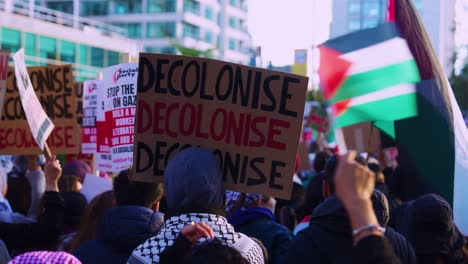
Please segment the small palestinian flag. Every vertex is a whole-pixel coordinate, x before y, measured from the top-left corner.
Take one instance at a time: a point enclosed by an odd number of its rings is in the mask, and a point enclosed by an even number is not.
[[[327,114],[326,110],[321,107],[313,107],[309,116],[309,124],[311,127],[319,132],[325,132],[327,125],[328,120],[327,118]]]
[[[406,40],[402,38],[394,23],[386,23],[374,28],[355,32],[326,42],[319,47],[321,63],[318,71],[325,100],[331,105],[335,120],[335,127],[343,127],[362,122],[377,121],[377,120],[388,121],[398,120],[416,116],[417,112],[416,89],[414,84],[420,81],[420,77],[417,65],[408,47]]]

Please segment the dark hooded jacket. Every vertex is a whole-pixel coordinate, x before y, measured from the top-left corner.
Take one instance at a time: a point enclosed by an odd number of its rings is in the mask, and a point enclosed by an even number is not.
[[[431,262],[438,257],[444,257],[447,263],[467,263],[468,260],[459,252],[466,242],[462,234],[454,223],[452,210],[449,204],[441,196],[434,194],[426,194],[415,200],[406,203],[396,210],[396,229],[403,234],[413,246],[416,254],[420,263]]]
[[[136,206],[119,206],[111,209],[104,215],[96,234],[96,239],[83,243],[73,254],[84,263],[125,263],[133,250],[147,239],[157,233],[164,221],[162,213],[154,211],[148,208]]]
[[[336,196],[332,195],[316,208],[312,214],[309,227],[303,230],[293,239],[288,255],[288,262],[293,263],[301,263],[307,259],[313,259],[315,263],[348,263],[352,258],[353,250],[352,229],[346,212],[343,206]],[[414,252],[411,246],[405,238],[392,229],[388,229],[385,235],[392,246],[397,256],[399,256],[401,263],[416,263]],[[375,212],[379,221],[385,221],[382,214]]]
[[[273,214],[269,209],[258,207],[252,207],[248,208],[242,208],[234,212],[227,220],[233,225],[236,231],[243,233],[251,237],[254,237],[262,242],[268,252],[269,258],[269,263],[286,263],[286,258],[290,243],[292,239],[292,234],[287,228],[277,223]]]
[[[131,264],[152,263],[159,263],[160,255],[165,249],[171,245],[180,233],[183,227],[194,222],[204,222],[212,228],[217,238],[232,246],[237,250],[251,263],[264,263],[262,248],[249,237],[241,233],[237,233],[224,217],[224,192],[222,174],[216,157],[208,150],[199,148],[188,148],[177,153],[169,162],[164,171],[164,188],[166,192],[166,198],[168,209],[166,220],[163,227],[158,234],[148,239],[134,250],[127,263]]]

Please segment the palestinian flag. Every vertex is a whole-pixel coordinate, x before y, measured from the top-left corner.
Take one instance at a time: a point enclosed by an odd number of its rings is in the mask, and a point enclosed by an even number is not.
[[[417,115],[416,93],[415,83],[421,81],[417,65],[405,40],[401,36],[394,23],[386,23],[374,28],[360,31],[343,36],[326,42],[319,47],[321,63],[318,71],[325,100],[331,105],[336,127],[343,127],[362,122],[381,120],[390,121],[408,118]]]
[[[313,107],[309,116],[309,125],[314,129],[319,132],[325,132],[328,120],[327,118],[327,114],[326,110],[321,107]]]

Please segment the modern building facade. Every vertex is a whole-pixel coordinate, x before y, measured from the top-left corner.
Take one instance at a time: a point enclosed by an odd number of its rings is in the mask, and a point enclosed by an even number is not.
[[[450,74],[452,67],[451,61],[454,49],[454,32],[455,0],[413,0],[414,3],[425,25],[433,46],[446,74]],[[332,16],[333,16],[330,32],[330,37],[333,38],[356,30],[374,27],[385,20],[388,0],[333,0]]]
[[[99,72],[105,67],[119,63],[130,56],[136,57],[140,48],[136,41],[124,37],[125,31],[117,27],[111,26],[100,22],[82,18],[75,18],[69,14],[64,13],[26,2],[17,0],[0,0],[0,49],[15,52],[22,48],[25,48],[26,63],[31,66],[69,64],[73,65],[75,79],[79,80],[94,79]]]
[[[128,37],[139,40],[143,47],[143,51],[177,54],[176,46],[180,46],[205,51],[210,51],[214,58],[245,64],[249,63],[251,56],[251,37],[247,30],[247,0],[43,0],[43,4],[60,11],[71,13],[75,11],[81,15],[120,27],[128,31]],[[74,7],[80,8],[78,12]]]

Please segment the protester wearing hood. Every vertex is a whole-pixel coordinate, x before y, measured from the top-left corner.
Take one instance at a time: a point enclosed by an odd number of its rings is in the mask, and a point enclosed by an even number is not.
[[[157,211],[153,211],[151,208],[158,209],[158,205],[163,193],[162,184],[152,183],[136,182],[130,181],[131,174],[130,170],[125,170],[120,173],[114,182],[114,192],[117,206],[108,210],[103,216],[98,228],[95,239],[85,242],[72,253],[84,263],[125,263],[131,254],[132,250],[159,231],[164,221],[163,214]]]
[[[419,263],[468,263],[468,249],[465,239],[453,221],[452,210],[449,204],[441,197],[435,194],[427,194],[405,204],[400,209],[397,215],[396,225],[396,229],[404,235],[410,242],[413,246]]]
[[[62,231],[63,226],[64,212],[65,207],[63,199],[61,195],[58,191],[58,180],[61,175],[61,167],[59,162],[54,155],[52,156],[45,166],[45,193],[43,199],[43,211],[36,223],[26,223],[18,224],[0,223],[0,237],[9,248],[23,249],[28,248],[44,248],[55,242]]]
[[[343,205],[335,194],[334,181],[337,159],[334,155],[327,162],[325,170],[325,179],[323,183],[323,193],[326,200],[313,211],[310,221],[309,226],[303,230],[293,239],[288,256],[288,260],[292,263],[299,263],[305,259],[313,259],[320,263],[347,263],[352,257],[353,245],[352,228],[345,209]],[[414,252],[410,245],[403,236],[396,233],[396,231],[388,229],[385,235],[389,241],[402,263],[416,263]],[[373,201],[373,208],[381,226],[385,226],[389,218],[388,205],[384,195],[374,190]],[[365,160],[360,156],[355,160],[365,166]]]
[[[286,263],[286,257],[292,237],[291,232],[285,227],[277,223],[273,214],[276,202],[273,197],[247,193],[235,193],[234,195],[230,195],[232,200],[236,200],[236,204],[232,210],[232,212],[228,217],[228,222],[233,225],[236,231],[243,233],[251,237],[255,237],[261,241],[267,250],[269,258],[269,263]]]
[[[169,162],[164,173],[164,184],[168,209],[168,215],[162,229],[156,236],[152,237],[136,248],[133,252],[127,263],[133,264],[144,263],[159,263],[161,254],[168,246],[172,245],[183,227],[192,223],[204,222],[213,229],[215,237],[234,247],[245,258],[251,263],[265,263],[261,247],[251,239],[242,233],[237,233],[224,217],[224,191],[222,183],[222,174],[215,156],[209,150],[198,148],[188,148],[177,153]]]

